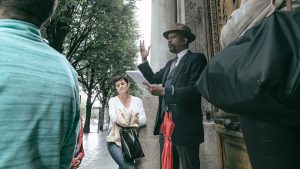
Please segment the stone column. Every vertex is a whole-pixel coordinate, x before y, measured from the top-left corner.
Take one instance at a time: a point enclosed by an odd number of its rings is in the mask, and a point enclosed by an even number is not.
[[[170,53],[168,49],[167,42],[167,40],[162,36],[163,32],[171,28],[176,21],[176,0],[152,0],[151,31],[151,54],[150,52],[151,57],[150,62],[151,66],[153,69],[153,71],[157,71],[165,65],[167,61],[174,57],[174,54]]]

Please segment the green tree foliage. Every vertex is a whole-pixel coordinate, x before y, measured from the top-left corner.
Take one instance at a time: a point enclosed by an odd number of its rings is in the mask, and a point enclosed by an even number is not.
[[[90,132],[90,124],[91,110],[96,98],[99,98],[103,109],[107,104],[108,100],[113,93],[114,86],[111,82],[112,77],[116,75],[135,68],[135,58],[138,51],[136,43],[138,38],[137,25],[134,14],[135,10],[135,0],[61,0],[55,15],[43,31],[44,35],[49,42],[50,45],[60,52],[64,54],[72,65],[76,70],[78,74],[82,89],[87,94],[86,111],[86,118],[84,126],[84,132]]]

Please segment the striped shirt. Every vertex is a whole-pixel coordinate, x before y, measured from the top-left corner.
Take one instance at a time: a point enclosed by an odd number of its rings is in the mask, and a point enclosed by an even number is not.
[[[70,166],[73,155],[77,137],[77,131],[79,119],[79,103],[77,74],[65,57],[43,42],[38,28],[30,23],[12,19],[0,19],[0,134],[0,169],[66,169]]]

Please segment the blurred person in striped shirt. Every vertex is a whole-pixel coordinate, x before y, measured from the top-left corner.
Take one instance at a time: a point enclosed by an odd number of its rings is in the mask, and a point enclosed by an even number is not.
[[[0,148],[1,152],[0,163],[0,169],[40,169],[44,168],[51,169],[68,169],[70,168],[78,133],[80,113],[79,112],[79,96],[77,74],[66,58],[43,41],[40,33],[40,29],[53,14],[57,4],[57,0],[0,0],[0,110]]]

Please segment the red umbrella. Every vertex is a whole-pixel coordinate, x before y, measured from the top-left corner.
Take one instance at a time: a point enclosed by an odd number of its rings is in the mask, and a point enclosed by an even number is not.
[[[173,122],[172,117],[172,113],[170,112],[166,112],[164,116],[164,120],[162,125],[161,126],[161,130],[163,134],[164,138],[164,146],[162,154],[162,169],[173,169],[173,162],[172,145],[172,135],[175,125]]]

